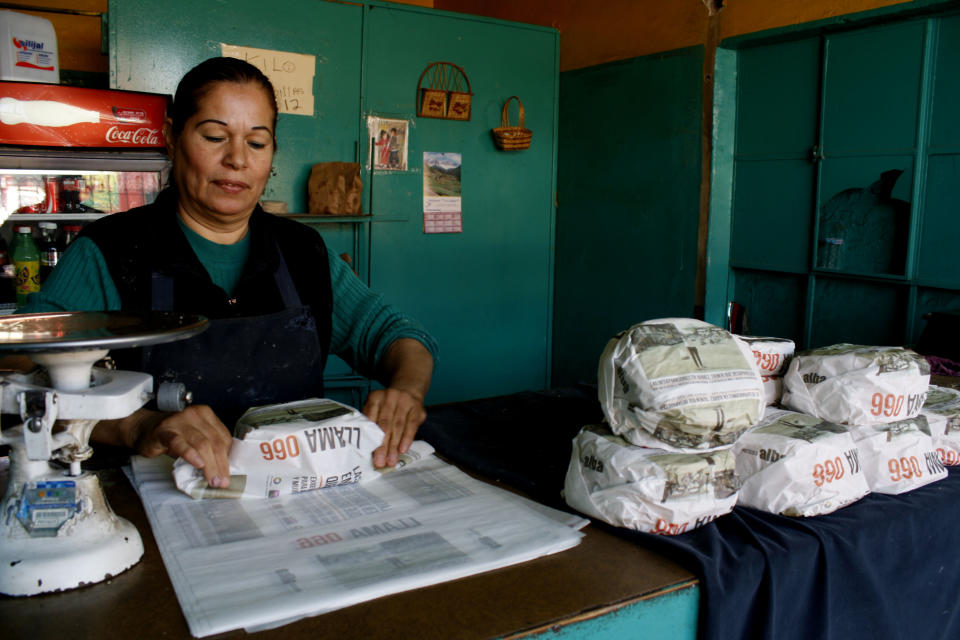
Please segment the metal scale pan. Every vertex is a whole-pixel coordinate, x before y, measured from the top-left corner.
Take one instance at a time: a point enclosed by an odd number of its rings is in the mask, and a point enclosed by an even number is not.
[[[207,326],[208,320],[200,315],[175,312],[156,311],[144,313],[136,313],[120,311],[102,311],[98,312],[61,312],[0,316],[0,351],[14,353],[27,353],[49,351],[67,351],[139,347],[168,342],[191,337],[203,331]]]
[[[139,347],[169,342],[191,337],[207,329],[208,321],[204,316],[177,312],[155,311],[140,313],[113,311],[93,312],[60,312],[3,316],[0,320],[0,353],[28,355],[34,362],[47,370],[53,387],[62,391],[75,391],[89,387],[92,364],[101,359],[112,349]]]

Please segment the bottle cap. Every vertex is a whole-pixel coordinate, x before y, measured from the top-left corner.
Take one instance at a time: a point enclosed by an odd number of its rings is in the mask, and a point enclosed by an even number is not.
[[[16,232],[19,233],[32,233],[32,227],[28,226],[19,226],[17,227],[16,228]]]
[[[57,225],[55,222],[45,221],[41,221],[38,226],[42,229],[57,229]]]

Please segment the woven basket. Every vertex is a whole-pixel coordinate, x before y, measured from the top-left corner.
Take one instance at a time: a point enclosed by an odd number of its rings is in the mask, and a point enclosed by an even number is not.
[[[501,126],[492,129],[492,133],[496,146],[502,150],[520,150],[529,148],[533,132],[525,127],[525,111],[522,103],[517,96],[511,96],[505,103],[502,111]],[[509,112],[510,100],[517,100],[519,115],[519,126],[510,126],[509,121]]]
[[[450,62],[433,62],[423,71],[418,81],[417,94],[417,114],[421,117],[425,117],[468,121],[471,117],[472,92],[469,79],[462,67]],[[426,79],[427,86],[423,86]]]

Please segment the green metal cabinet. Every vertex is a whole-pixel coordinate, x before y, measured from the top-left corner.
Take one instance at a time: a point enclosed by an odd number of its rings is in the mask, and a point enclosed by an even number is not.
[[[470,122],[414,117],[408,158],[413,172],[373,174],[372,286],[425,322],[441,344],[441,359],[431,397],[438,401],[482,397],[549,386],[550,326],[552,311],[556,101],[559,39],[555,30],[439,12],[415,11],[395,6],[370,5],[367,10],[363,112],[413,117],[418,78],[431,61],[450,61],[465,69],[473,95]],[[462,234],[424,234],[421,206],[423,152],[462,153]],[[533,137],[530,149],[504,152],[495,148],[490,129],[500,125],[503,103],[514,94],[522,100]]]
[[[657,318],[694,315],[701,166],[701,136],[703,47],[695,47],[658,55],[653,55],[561,73],[560,140],[558,175],[557,248],[553,360],[553,379],[556,386],[579,382],[596,383],[598,361],[608,339],[641,321]]]
[[[805,37],[795,32],[719,51],[713,187],[709,256],[707,320],[724,325],[726,303],[733,300],[747,307],[750,333],[789,337],[805,348],[841,342],[876,344],[914,344],[924,326],[922,315],[929,311],[960,310],[960,278],[953,263],[953,245],[960,236],[954,200],[960,144],[956,118],[960,104],[960,16],[942,13],[891,19],[858,28],[837,24]]]

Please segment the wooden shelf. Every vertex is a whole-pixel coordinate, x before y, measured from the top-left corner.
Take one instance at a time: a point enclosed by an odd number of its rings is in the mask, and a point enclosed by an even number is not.
[[[5,222],[15,223],[19,221],[24,222],[51,221],[60,222],[83,221],[88,221],[95,220],[110,214],[100,212],[96,213],[91,212],[89,213],[15,213],[9,215]]]
[[[298,213],[287,213],[283,214],[273,214],[281,217],[294,219],[300,222],[307,223],[315,223],[360,224],[369,223],[374,217],[369,214],[347,215],[329,215]]]

